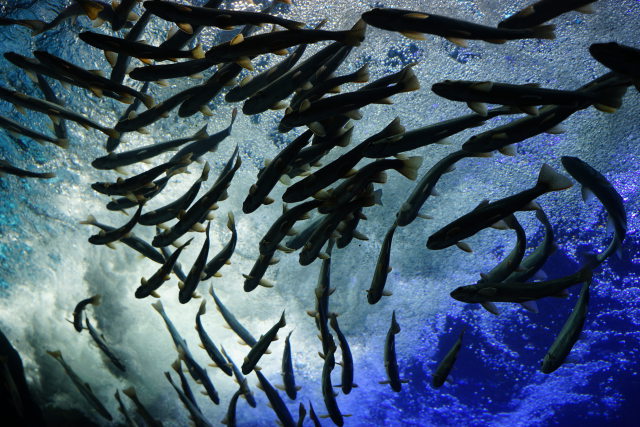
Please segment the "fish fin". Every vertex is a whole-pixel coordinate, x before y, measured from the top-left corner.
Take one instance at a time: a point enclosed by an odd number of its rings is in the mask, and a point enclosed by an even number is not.
[[[193,28],[191,24],[187,23],[176,23],[177,27],[184,32],[191,35],[192,33],[193,35]]]
[[[389,380],[386,380],[382,381],[377,382],[382,385],[386,385],[391,383],[390,382]]]
[[[470,245],[465,242],[462,242],[460,241],[456,243],[456,246],[460,249],[468,253],[469,253],[473,252],[472,247],[471,249]]]
[[[595,9],[593,3],[590,3],[579,7],[573,10],[585,14],[591,14],[595,13]]]
[[[486,103],[478,102],[468,102],[467,105],[471,110],[482,116],[486,117],[488,114],[488,108]]]
[[[461,38],[457,37],[445,37],[447,40],[461,47],[467,48],[468,47],[468,43],[466,39]]]
[[[259,284],[258,282],[259,285],[267,288],[271,288],[274,287],[274,283],[268,280],[263,278],[264,279],[260,279]]]
[[[343,42],[345,44],[351,46],[359,46],[364,39],[367,25],[363,19],[359,19],[353,27],[348,32]]]
[[[539,311],[537,304],[535,300],[530,300],[532,301],[526,301],[521,303],[521,306],[526,309],[526,310],[537,314]]]
[[[426,214],[422,214],[421,213],[417,214],[417,217],[423,219],[428,219],[426,220],[434,219],[434,217]]]
[[[241,57],[236,60],[235,62],[242,67],[250,71],[253,71],[254,69],[252,64],[250,58],[245,56],[246,57]]]
[[[499,310],[495,304],[494,302],[486,301],[481,303],[480,303],[483,308],[490,313],[495,315],[499,315],[500,314]]]
[[[543,39],[548,39],[552,40],[556,38],[555,33],[555,25],[551,24],[549,25],[542,25],[531,28],[533,32],[534,38]]]
[[[558,124],[549,129],[548,128],[545,132],[549,134],[561,134],[566,133],[567,129],[567,128],[559,124]]]
[[[152,291],[151,293],[150,291],[150,295],[155,298],[158,298],[159,300],[160,296],[156,291]]]
[[[404,36],[410,39],[417,40],[426,40],[426,38],[424,34],[419,32],[413,31],[401,31],[400,33]]]
[[[502,154],[506,156],[515,156],[517,153],[517,145],[515,144],[509,144],[509,145],[499,148],[498,151]]]
[[[506,230],[510,229],[509,225],[503,220],[500,220],[489,227],[500,230]]]
[[[593,192],[590,189],[583,185],[581,188],[581,194],[582,198],[585,203],[589,203],[590,201],[594,200],[595,196]]]
[[[516,108],[526,114],[533,116],[538,116],[539,114],[539,110],[534,106],[517,106]]]
[[[549,166],[544,163],[540,170],[537,185],[540,185],[546,187],[548,191],[557,191],[566,189],[571,187],[574,184],[566,177],[558,173]]]

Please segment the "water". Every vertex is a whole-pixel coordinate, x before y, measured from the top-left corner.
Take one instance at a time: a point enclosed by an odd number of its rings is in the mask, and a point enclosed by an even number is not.
[[[352,348],[357,389],[336,398],[348,425],[422,426],[459,425],[633,425],[637,415],[640,305],[637,178],[640,96],[630,88],[618,113],[608,115],[590,108],[566,120],[567,134],[543,135],[520,143],[518,156],[463,160],[437,186],[442,196],[429,199],[422,210],[436,219],[419,220],[395,233],[387,288],[394,293],[373,307],[365,301],[380,243],[395,213],[415,184],[393,173],[383,188],[383,205],[368,209],[359,229],[370,238],[333,252],[331,305]],[[85,379],[114,416],[117,412],[113,392],[134,385],[142,401],[167,425],[186,425],[187,414],[162,374],[177,357],[170,336],[149,301],[132,298],[141,277],[149,277],[158,267],[121,244],[116,250],[92,246],[85,240],[95,231],[77,223],[91,213],[106,224],[123,224],[127,219],[122,214],[105,211],[107,199],[90,190],[90,183],[114,178],[111,173],[92,169],[91,160],[104,154],[105,135],[70,124],[71,144],[67,151],[0,133],[0,155],[21,167],[57,172],[57,178],[47,181],[1,178],[3,201],[0,205],[0,326],[22,355],[31,389],[42,406],[79,409],[95,422],[102,423],[46,350],[61,350],[67,362]],[[611,257],[596,274],[584,334],[571,353],[571,361],[549,376],[538,371],[542,359],[577,298],[541,300],[539,315],[526,312],[519,307],[500,303],[500,317],[450,299],[448,293],[457,286],[472,283],[513,248],[514,233],[487,229],[469,240],[474,252],[469,255],[458,250],[428,251],[424,246],[429,234],[487,198],[495,200],[531,186],[543,161],[562,171],[559,155],[577,155],[601,171],[623,196],[630,225],[621,258]],[[413,62],[423,89],[394,97],[394,105],[373,105],[363,109],[364,118],[355,125],[354,142],[379,131],[397,115],[408,130],[467,113],[465,106],[436,97],[429,89],[431,84],[446,79],[538,82],[547,87],[575,88],[606,72],[586,51],[590,43],[612,41],[637,46],[640,2],[600,0],[593,15],[570,13],[556,19],[556,41],[526,40],[497,45],[476,41],[463,49],[432,35],[419,42],[369,27],[364,45],[354,50],[338,73],[346,75],[368,62],[374,79]],[[240,240],[230,266],[222,268],[222,276],[199,286],[209,309],[203,320],[207,331],[239,364],[248,351],[224,325],[206,291],[211,283],[224,303],[256,337],[265,332],[286,308],[287,325],[280,338],[291,330],[296,381],[302,386],[297,402],[286,401],[295,415],[298,403],[312,401],[317,412],[325,414],[320,385],[322,365],[314,321],[304,312],[313,308],[319,261],[304,269],[297,262],[297,254],[286,255],[266,273],[276,286],[243,293],[241,273],[248,273],[256,257],[258,241],[282,211],[278,202],[245,216],[239,209],[264,159],[271,158],[300,131],[276,135],[281,110],[250,117],[239,115],[231,136],[208,159],[215,177],[237,143],[243,162],[212,224],[212,255],[227,242],[226,212],[235,212]],[[559,249],[543,269],[552,278],[575,271],[585,250],[601,251],[609,239],[600,202],[582,203],[577,185],[570,190],[541,197],[540,201],[554,226]],[[76,34],[91,27],[85,17],[34,38],[22,27],[0,27],[0,50],[30,56],[31,50],[45,50],[90,69],[110,69],[102,54],[78,41]],[[530,0],[422,1],[375,3],[387,7],[423,10],[491,25],[525,6]],[[211,133],[227,127],[233,105],[225,104],[220,96],[211,105],[216,115],[181,119],[175,114],[149,127],[151,135],[132,133],[124,137],[122,150],[190,134],[207,122]],[[312,24],[328,17],[326,29],[348,29],[372,3],[349,0],[328,2],[301,0],[294,7],[277,9],[285,16]],[[127,375],[119,374],[90,343],[88,333],[77,334],[67,321],[77,301],[95,293],[103,294],[103,304],[87,311],[127,367]],[[159,290],[165,308],[200,363],[208,363],[192,325],[200,301],[178,304],[174,277]],[[54,89],[67,105],[110,127],[126,107],[107,98],[99,99],[78,88],[66,90],[54,82]],[[401,376],[409,381],[398,395],[378,382],[386,379],[383,361],[384,338],[394,309],[402,330],[396,339]],[[66,1],[0,1],[1,16],[51,20]],[[430,387],[431,373],[465,324],[468,332],[452,375],[453,382],[436,391]],[[222,397],[221,406],[210,405],[203,395],[198,402],[214,425],[222,419],[236,385],[217,369],[207,369]],[[241,399],[238,406],[238,425],[274,425],[275,416],[250,375],[259,406],[253,410]],[[421,174],[474,133],[490,128],[493,124],[452,136],[453,146],[429,146],[409,154],[424,156]],[[0,68],[1,85],[37,96],[42,95],[22,72],[3,59]],[[160,207],[184,193],[200,172],[178,176],[152,203]],[[20,114],[2,100],[0,113],[45,133],[48,119],[39,113]],[[280,384],[281,338],[259,364],[272,384]],[[543,236],[533,214],[518,214],[533,248]],[[152,93],[158,101],[195,83],[181,78],[165,88],[153,85]],[[155,19],[143,37],[154,45],[164,40],[169,24]],[[198,235],[181,260],[186,271],[200,248],[203,237]],[[219,38],[216,31],[207,30],[200,37],[206,47]],[[137,227],[135,233],[150,241],[153,230]],[[260,71],[280,60],[273,55],[260,63]],[[278,200],[284,188],[278,185],[271,196]],[[137,174],[146,167],[137,165],[128,169]],[[338,366],[333,383],[339,383]]]

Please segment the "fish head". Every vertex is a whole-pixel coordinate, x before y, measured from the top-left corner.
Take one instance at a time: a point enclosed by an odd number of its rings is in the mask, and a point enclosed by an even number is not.
[[[477,285],[469,285],[465,286],[462,286],[455,289],[449,294],[452,298],[462,302],[471,303],[485,301],[479,297],[481,296],[478,293],[480,287]]]

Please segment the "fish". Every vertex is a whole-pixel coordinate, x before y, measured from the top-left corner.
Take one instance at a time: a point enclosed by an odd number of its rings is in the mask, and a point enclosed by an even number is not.
[[[181,264],[177,261],[176,262],[173,267],[173,272],[177,277],[180,281],[182,281],[186,280],[186,275],[182,270]],[[172,254],[169,249],[165,246],[160,248],[161,253],[165,256],[165,260],[166,259],[170,258]],[[161,231],[162,230],[157,227],[156,228],[156,234],[160,233]]]
[[[321,266],[316,287],[314,291],[316,302],[316,311],[306,312],[311,316],[315,318],[316,325],[320,333],[319,336],[322,346],[322,352],[318,354],[321,358],[325,359],[331,348],[335,348],[335,342],[329,328],[329,297],[336,289],[330,287],[331,269],[331,262],[332,250],[334,245],[333,240],[329,240],[326,251],[328,257],[322,260]]]
[[[309,129],[300,135],[292,141],[271,160],[258,174],[257,182],[250,187],[249,193],[243,203],[243,212],[248,214],[253,212],[262,205],[270,201],[268,195],[275,186],[280,178],[288,171],[291,163],[303,147],[308,145],[313,134]]]
[[[162,207],[153,210],[141,215],[139,222],[142,225],[157,225],[171,220],[177,217],[188,208],[195,199],[203,182],[207,181],[210,168],[206,162],[200,177],[192,185],[187,192],[174,201]]]
[[[423,127],[406,131],[400,139],[391,144],[384,140],[374,142],[369,146],[365,152],[365,157],[372,158],[382,158],[392,156],[429,145],[447,143],[447,138],[455,134],[467,129],[483,125],[486,121],[492,118],[504,115],[514,114],[516,112],[510,107],[499,107],[488,110],[486,116],[475,113],[447,120]]]
[[[434,250],[438,250],[446,248],[454,244],[468,250],[468,246],[462,240],[473,235],[482,230],[495,224],[509,215],[519,210],[537,209],[537,205],[532,203],[537,197],[548,192],[559,191],[569,188],[574,184],[568,178],[556,172],[547,164],[543,164],[540,170],[537,181],[535,186],[516,194],[491,203],[484,201],[473,210],[450,223],[431,235],[427,242],[427,248]]]
[[[286,324],[284,310],[278,322],[267,331],[251,348],[251,349],[245,358],[241,367],[241,370],[244,375],[248,375],[253,370],[260,359],[265,353],[270,343],[276,339],[278,330],[287,325]]]
[[[239,384],[241,393],[247,402],[251,407],[255,408],[257,405],[255,398],[249,386],[248,380],[243,375],[240,369],[233,362],[222,346],[221,345],[221,350],[223,354],[228,361],[232,369],[235,379],[235,381]]]
[[[341,385],[340,385],[342,392],[346,395],[350,393],[353,387],[358,387],[353,381],[354,377],[354,367],[352,354],[345,335],[341,332],[338,322],[336,313],[330,313],[330,325],[335,332],[339,343],[342,356],[341,367],[342,367],[341,378]]]
[[[354,118],[359,118],[358,109],[372,103],[387,102],[387,98],[399,93],[415,91],[420,88],[418,80],[409,65],[398,73],[399,80],[395,84],[373,88],[362,88],[355,91],[320,99],[311,103],[302,103],[298,110],[286,112],[278,128],[280,132],[285,132],[292,128],[313,123],[340,114],[354,115]],[[320,137],[325,132],[319,131]]]
[[[239,102],[248,98],[266,86],[273,81],[277,79],[294,67],[295,65],[305,52],[307,45],[303,44],[295,49],[293,53],[289,54],[284,60],[262,72],[254,76],[247,76],[235,87],[228,92],[225,96],[225,102]]]
[[[75,122],[86,128],[93,128],[102,132],[111,137],[117,137],[120,133],[114,129],[107,128],[94,122],[80,114],[73,112],[67,108],[51,102],[20,93],[0,86],[0,98],[12,103],[17,108],[21,107],[46,114],[55,122],[62,118]]]
[[[242,393],[242,392],[239,388],[232,396],[230,400],[228,409],[226,414],[221,423],[229,427],[236,427],[236,411],[237,403],[238,399]]]
[[[165,281],[169,280],[169,276],[172,270],[175,266],[178,258],[184,249],[190,244],[193,239],[191,239],[179,247],[174,253],[170,255],[162,265],[148,280],[143,277],[140,281],[141,285],[135,291],[135,297],[141,299],[150,295],[157,296],[156,292]]]
[[[155,15],[164,20],[176,23],[184,31],[188,33],[193,32],[192,26],[213,26],[227,30],[232,29],[232,27],[249,24],[254,25],[272,24],[281,26],[292,30],[299,29],[304,27],[304,23],[286,19],[260,12],[243,11],[192,6],[168,1],[144,1],[144,7]]]
[[[640,91],[640,73],[639,69],[640,63],[640,49],[613,42],[608,43],[594,43],[589,47],[589,51],[593,58],[608,68],[631,79],[636,88]]]
[[[118,54],[114,64],[112,64],[112,69],[109,78],[113,83],[122,83],[128,69],[131,57],[125,54]],[[138,41],[145,29],[152,15],[149,11],[145,11],[125,36],[124,39],[128,41]]]
[[[383,241],[378,258],[370,287],[367,294],[367,299],[369,304],[376,304],[384,296],[391,296],[390,292],[384,290],[388,274],[392,270],[389,265],[392,241],[394,234],[397,228],[397,224],[395,221],[387,232]]]
[[[85,15],[92,21],[94,26],[102,25],[105,21],[111,23],[115,20],[115,15],[114,11],[109,4],[101,1],[89,0],[76,0],[57,14],[55,18],[49,22],[45,22],[39,21],[39,24],[32,24],[34,28],[31,35],[35,36],[51,30],[57,27],[64,22],[70,19],[74,19],[79,16]],[[128,21],[132,21],[134,17],[128,15]],[[130,26],[126,24],[124,26]]]
[[[302,248],[312,234],[320,225],[324,219],[324,215],[317,215],[307,226],[307,227],[300,231],[285,242],[285,247],[293,250],[297,250]]]
[[[133,98],[139,99],[147,108],[151,108],[155,103],[153,97],[147,94],[143,94],[128,86],[120,84],[102,76],[100,71],[95,71],[87,70],[63,59],[44,51],[35,50],[33,53],[40,63],[50,68],[59,74],[67,77],[73,81],[75,85],[89,90],[98,97],[105,96],[111,97],[121,102],[129,104],[133,103]]]
[[[217,347],[205,330],[202,324],[201,317],[206,311],[206,301],[203,300],[196,316],[196,330],[201,342],[201,346],[207,353],[216,366],[222,370],[227,375],[232,377],[233,374],[232,370],[224,356]]]
[[[207,420],[200,410],[188,396],[174,383],[172,378],[169,372],[164,372],[165,377],[166,377],[178,395],[183,404],[190,414],[192,420],[197,427],[208,427],[213,426]]]
[[[122,0],[116,7],[114,4],[114,17],[113,21],[111,25],[113,31],[118,31],[123,28],[129,17],[133,13],[132,11],[138,0]]]
[[[156,143],[138,148],[118,153],[109,152],[109,154],[95,159],[91,163],[94,168],[103,170],[116,169],[122,167],[127,166],[150,159],[168,151],[174,150],[183,145],[190,142],[207,138],[209,136],[207,132],[207,124],[190,136],[176,139],[160,143]]]
[[[169,332],[175,347],[179,352],[185,353],[189,352],[186,341],[182,337],[166,313],[163,306],[161,300],[159,300],[151,304],[152,308],[158,312],[162,317]],[[192,367],[188,364],[187,365],[190,373],[193,377]]]
[[[187,276],[186,281],[178,283],[179,289],[179,302],[185,304],[191,300],[201,280],[204,275],[203,271],[207,260],[210,244],[210,228],[211,222],[209,221],[207,225],[205,233],[206,237],[201,250]]]
[[[497,28],[503,28],[522,29],[535,27],[547,21],[563,14],[574,10],[586,14],[594,13],[593,4],[597,0],[569,0],[558,3],[551,0],[539,0],[500,22]]]
[[[521,29],[497,28],[439,15],[420,11],[384,8],[375,8],[362,14],[362,18],[367,24],[385,30],[399,32],[410,39],[425,40],[424,34],[430,34],[442,37],[460,46],[467,46],[467,40],[482,40],[487,42],[500,44],[510,40],[529,39],[555,39],[555,25],[543,25]]]
[[[213,286],[211,286],[209,291],[215,302],[218,310],[219,311],[229,327],[239,336],[242,341],[250,347],[252,347],[258,342],[253,336],[237,319],[234,314],[229,311],[223,304],[221,300],[218,298],[213,289]]]
[[[32,31],[36,31],[44,26],[45,24],[43,21],[35,20],[11,19],[13,18],[0,17],[0,26],[20,25],[31,29]]]
[[[296,385],[295,380],[291,351],[290,338],[292,331],[286,336],[282,360],[281,369],[283,381],[283,385],[281,389],[283,389],[291,400],[295,400],[297,396],[297,391],[301,389],[301,387]]]
[[[13,165],[7,161],[0,159],[0,178],[6,174],[14,175],[23,178],[31,178],[50,179],[56,177],[55,173],[51,172],[35,172],[19,168]]]
[[[185,397],[190,401],[193,406],[199,410],[199,405],[198,407],[197,401],[192,391],[187,379],[182,370],[181,361],[179,358],[171,364],[172,368],[178,375],[180,379],[182,391]]]
[[[550,374],[559,368],[565,361],[568,355],[580,336],[585,322],[590,295],[590,286],[592,282],[591,277],[583,283],[576,305],[544,357],[541,367],[541,371],[546,374]]]
[[[84,382],[72,369],[63,358],[60,350],[54,351],[47,351],[47,353],[58,361],[62,366],[67,374],[81,394],[98,413],[102,417],[112,422],[113,417],[94,393],[88,383]]]
[[[183,101],[178,110],[178,117],[189,117],[199,112],[206,116],[210,116],[214,114],[208,106],[208,104],[223,88],[231,83],[235,82],[235,78],[240,74],[242,67],[234,63],[229,63],[224,65],[203,84],[196,86],[198,90],[194,91],[188,98]]]
[[[530,283],[510,282],[484,282],[473,285],[460,286],[451,292],[451,297],[461,302],[474,303],[480,303],[488,301],[493,302],[511,302],[520,303],[552,296],[563,296],[564,291],[570,287],[588,280],[592,277],[592,273],[593,265],[587,264],[575,273],[560,278]]]
[[[400,377],[395,348],[395,335],[401,331],[400,327],[396,320],[395,309],[392,314],[391,324],[386,337],[384,352],[384,362],[388,380],[379,382],[382,384],[389,384],[394,392],[400,392],[402,387],[402,383],[406,383],[406,380],[401,380]]]
[[[118,404],[118,409],[119,411],[123,416],[125,420],[127,426],[132,427],[138,427],[138,424],[132,419],[123,402],[121,398],[118,390],[117,389],[114,395],[114,396]]]
[[[136,212],[129,221],[122,226],[108,231],[102,230],[97,234],[89,237],[88,241],[95,245],[106,245],[130,236],[130,232],[136,225],[141,213],[144,203],[140,203]]]
[[[564,90],[541,88],[538,83],[512,84],[488,81],[455,81],[447,80],[432,85],[431,89],[435,94],[450,100],[466,102],[473,111],[481,115],[487,115],[487,108],[486,103],[507,105],[520,109],[524,112],[536,115],[538,110],[530,108],[539,105],[563,105],[567,106],[582,105],[593,105],[602,111],[613,112],[622,105],[622,97],[626,91],[626,87],[622,86],[605,87],[588,90]]]
[[[372,142],[385,138],[390,141],[393,141],[401,136],[404,131],[404,127],[400,123],[399,118],[396,118],[380,132],[366,139],[348,152],[341,156],[337,159],[287,188],[282,197],[283,201],[289,203],[301,201],[309,197],[338,180],[339,178],[347,176],[350,172],[363,157],[363,153]]]
[[[146,425],[154,427],[162,427],[163,423],[151,415],[149,411],[143,404],[138,397],[134,387],[130,387],[121,391],[125,394],[128,398],[132,400],[136,408],[136,411],[144,421]]]
[[[196,75],[214,66],[216,62],[205,58],[196,59],[168,64],[157,64],[144,66],[135,68],[128,73],[129,77],[135,80],[147,82],[152,81],[162,81],[168,79]],[[197,93],[197,91],[190,91],[188,94]]]
[[[327,40],[334,40],[349,46],[359,46],[364,39],[366,28],[366,24],[360,19],[350,30],[338,31],[328,31],[316,29],[302,29],[277,31],[245,37],[240,35],[230,41],[214,46],[206,52],[205,57],[214,63],[229,62],[235,62],[247,69],[254,70],[249,58],[268,53],[279,53],[290,47],[301,44],[309,44]]]
[[[459,336],[457,340],[441,361],[436,368],[435,372],[433,373],[432,384],[433,388],[438,388],[442,386],[447,379],[457,359],[457,356],[460,350],[462,345],[462,341],[465,330],[464,328]]]
[[[37,75],[46,76],[58,80],[63,87],[69,87],[76,84],[71,78],[58,73],[41,63],[37,59],[23,56],[14,52],[5,52],[3,55],[6,59],[14,65],[22,69],[30,80],[34,82],[38,81]],[[45,98],[50,102],[60,105],[63,105],[61,103],[50,99],[45,96]]]
[[[89,321],[88,317],[85,317],[85,323],[90,335],[98,347],[109,360],[122,372],[126,372],[126,367],[120,360],[112,351],[108,346],[104,340],[104,337],[99,334],[98,332]]]
[[[267,232],[260,241],[259,246],[259,252],[263,255],[273,255],[277,249],[281,246],[281,242],[288,234],[296,222],[306,218],[309,212],[319,206],[321,202],[317,200],[311,200],[299,204],[290,209],[283,204],[283,213],[271,226]],[[283,248],[286,252],[289,249]]]
[[[367,217],[362,213],[363,207],[357,209],[351,214],[351,218],[347,217],[337,228],[341,235],[336,241],[336,246],[339,248],[343,248],[349,245],[353,238],[364,241],[369,240],[367,236],[357,230],[356,229],[359,224],[360,220]]]
[[[342,426],[344,423],[343,415],[339,409],[331,380],[331,373],[335,366],[335,359],[334,354],[336,349],[335,345],[330,348],[325,357],[321,376],[322,392],[324,402],[330,418],[336,426]]]
[[[335,68],[343,61],[350,52],[352,47],[343,45],[342,43],[336,42],[325,47],[298,64],[297,66],[270,83],[245,100],[242,110],[245,115],[249,115],[258,114],[272,108],[282,106],[281,102],[310,80],[320,67]]]
[[[83,317],[82,314],[86,306],[90,304],[95,306],[100,305],[101,301],[101,295],[98,294],[85,299],[84,299],[77,303],[74,309],[73,314],[73,326],[77,332],[82,332],[83,329],[82,322]]]
[[[622,244],[625,238],[627,230],[627,214],[623,203],[623,199],[612,184],[608,181],[606,177],[584,161],[576,157],[568,156],[562,156],[561,161],[563,166],[568,173],[581,184],[581,189],[583,198],[586,202],[594,196],[598,198],[605,208],[608,214],[608,223],[614,232],[614,237],[612,241],[605,251],[597,255],[597,261],[602,262],[613,253],[620,250]]]
[[[124,120],[134,113],[134,115],[142,102],[137,98],[135,98],[132,104],[128,106],[122,115],[118,120],[118,122]],[[115,150],[119,145],[122,138],[122,134],[119,134],[116,138],[109,137],[105,145],[106,151],[111,152]],[[140,89],[140,93],[147,93],[148,87],[149,86],[148,82],[145,82]]]
[[[283,427],[294,427],[296,424],[286,405],[275,389],[266,378],[259,370],[255,370],[255,373],[259,380],[259,384],[258,386],[265,394],[271,406]]]
[[[238,148],[237,146],[232,155],[229,159],[223,171],[211,188],[186,211],[180,218],[177,223],[168,230],[155,236],[152,242],[152,246],[159,247],[169,245],[199,223],[204,221],[212,207],[226,195],[226,190],[241,164],[241,160],[238,156]]]
[[[171,33],[165,41],[160,44],[160,47],[171,49],[180,49],[187,45],[193,38],[197,37],[203,28],[202,26],[191,25],[191,34],[184,31],[175,31],[172,35]],[[214,8],[218,8],[222,4],[222,0],[208,0],[202,7]],[[179,29],[174,27],[173,30]]]
[[[303,403],[301,402],[300,401],[299,407],[299,411],[298,420],[296,426],[299,427],[303,427],[304,423],[304,419],[306,418],[306,409]]]
[[[120,241],[138,252],[147,258],[162,265],[165,261],[165,257],[159,252],[145,241],[131,233],[129,236],[121,238]],[[93,215],[89,215],[86,220],[79,222],[82,224],[87,224],[95,226],[106,232],[110,232],[116,229],[115,228],[98,222]]]
[[[134,194],[135,198],[130,195],[112,200],[106,206],[108,210],[115,211],[121,211],[138,205],[138,198],[148,201],[152,199],[164,189],[173,175],[169,175],[152,182],[153,186],[149,186],[149,188],[143,189],[138,193]]]
[[[205,52],[199,44],[194,48],[189,50],[171,49],[162,48],[135,41],[93,32],[86,31],[79,34],[78,38],[92,47],[103,50],[107,52],[114,52],[119,54],[123,54],[143,60],[166,60],[182,58],[199,59],[204,58]]]
[[[316,414],[310,401],[309,402],[309,417],[313,423],[314,427],[321,427],[321,424]]]
[[[235,250],[237,239],[237,231],[235,227],[235,220],[232,212],[228,212],[228,218],[227,227],[232,233],[231,238],[218,254],[217,254],[205,265],[203,272],[203,281],[213,277],[219,277],[220,275],[219,270],[225,265],[231,263],[229,261]]]
[[[41,74],[37,73],[36,76],[38,85],[46,100],[60,105],[64,105],[60,99],[57,96],[49,84],[46,80]],[[69,138],[68,134],[65,120],[62,119],[57,122],[59,123],[52,122],[54,132],[59,142],[66,146],[65,141],[68,143]]]

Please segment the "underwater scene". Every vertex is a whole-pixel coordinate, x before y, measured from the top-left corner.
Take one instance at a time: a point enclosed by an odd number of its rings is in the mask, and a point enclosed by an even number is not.
[[[333,426],[637,426],[640,412],[640,216],[640,0],[332,0],[120,0],[0,0],[0,366],[1,424],[8,426]]]

